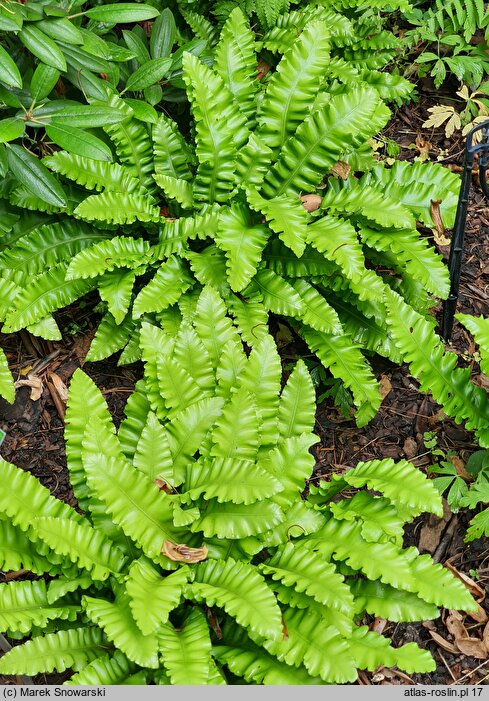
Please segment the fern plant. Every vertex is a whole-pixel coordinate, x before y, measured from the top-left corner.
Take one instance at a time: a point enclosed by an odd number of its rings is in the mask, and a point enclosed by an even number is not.
[[[412,643],[397,648],[365,625],[365,613],[400,621],[435,618],[440,606],[470,610],[477,608],[466,587],[450,573],[414,548],[402,548],[403,524],[424,510],[441,515],[441,498],[428,480],[408,462],[376,461],[361,464],[329,483],[321,482],[306,501],[302,496],[315,461],[309,449],[317,440],[313,432],[315,410],[313,385],[303,361],[298,362],[281,390],[281,363],[272,338],[265,333],[248,356],[222,298],[214,287],[206,286],[190,304],[187,297],[180,300],[180,314],[162,327],[145,321],[140,331],[145,373],[126,406],[126,417],[116,433],[102,394],[80,369],[73,375],[66,418],[67,455],[72,485],[83,514],[54,498],[32,476],[3,461],[0,465],[3,489],[0,496],[1,566],[4,571],[23,566],[41,577],[37,580],[0,585],[0,629],[13,638],[32,636],[0,658],[1,674],[74,670],[68,684],[228,684],[314,684],[355,682],[359,670],[396,665],[409,673],[433,670],[432,656]],[[332,498],[353,487],[356,493],[348,498]]]
[[[142,320],[160,319],[171,327],[180,298],[192,300],[208,283],[218,289],[244,340],[253,347],[267,331],[269,313],[284,317],[337,379],[341,378],[353,395],[359,426],[374,416],[381,401],[378,384],[362,351],[381,353],[397,363],[399,354],[386,331],[384,291],[395,288],[412,308],[426,314],[435,297],[448,295],[448,275],[440,257],[416,231],[416,220],[430,226],[430,200],[442,198],[441,212],[448,226],[454,217],[459,179],[439,165],[397,163],[391,170],[375,161],[368,139],[385,124],[390,114],[378,90],[356,73],[341,80],[332,62],[328,25],[322,20],[311,20],[281,58],[276,70],[264,86],[256,77],[255,39],[238,8],[224,25],[212,69],[187,52],[183,58],[183,74],[192,113],[192,140],[185,140],[175,123],[161,113],[156,123],[142,127],[114,94],[109,104],[128,115],[123,122],[105,127],[120,162],[106,163],[60,150],[44,159],[44,165],[77,188],[78,202],[69,220],[60,209],[55,222],[24,231],[27,223],[14,217],[0,261],[5,288],[4,331],[11,332],[26,327],[55,336],[51,313],[95,287],[108,305],[88,357],[94,361],[122,349],[121,363],[140,358],[138,341]],[[352,173],[343,181],[334,175],[339,160]]]

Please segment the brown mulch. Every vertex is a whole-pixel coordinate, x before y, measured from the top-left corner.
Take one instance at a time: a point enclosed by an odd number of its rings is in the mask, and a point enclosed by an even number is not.
[[[56,315],[62,329],[78,329],[76,334],[65,333],[62,343],[37,340],[25,332],[0,337],[16,379],[25,378],[32,372],[42,380],[42,393],[39,399],[32,399],[30,387],[19,388],[13,407],[0,400],[0,428],[7,433],[0,450],[1,457],[34,474],[57,497],[76,506],[67,474],[63,435],[63,405],[59,393],[80,365],[101,389],[117,425],[121,421],[126,400],[143,371],[140,363],[118,368],[117,356],[98,363],[82,363],[98,322],[97,316],[88,312],[93,307],[89,304],[81,310],[76,305]],[[383,379],[386,395],[377,416],[365,427],[357,429],[354,420],[345,418],[329,399],[318,407],[316,431],[322,441],[316,449],[317,462],[315,476],[327,477],[363,460],[387,458],[408,459],[427,472],[434,459],[422,441],[426,432],[435,432],[439,449],[455,452],[464,463],[477,448],[472,434],[445,417],[432,399],[420,393],[416,382],[405,367],[399,367],[377,358],[373,370]],[[450,644],[453,640],[453,624],[446,610],[438,620],[426,623],[392,624],[366,618],[365,622],[391,636],[396,646],[413,641],[432,652],[437,663],[435,673],[408,676],[389,669],[378,670],[376,674],[361,672],[359,684],[489,684],[489,661],[446,649],[432,638],[438,635]],[[429,552],[442,564],[447,563],[472,578],[480,589],[478,597],[482,610],[478,621],[466,615],[462,620],[471,636],[479,637],[489,614],[487,587],[489,580],[489,545],[486,538],[464,544],[464,537],[472,512],[462,511],[456,514],[447,513],[445,520],[422,516],[406,529],[406,545],[416,545],[424,552]],[[458,310],[477,315],[488,314],[489,284],[489,209],[474,177],[466,235],[466,244]],[[420,153],[415,140],[429,142],[428,159],[441,162],[459,172],[462,161],[464,140],[458,134],[447,141],[442,129],[426,131],[421,125],[428,115],[427,108],[440,100],[427,81],[421,88],[420,100],[396,111],[385,135],[398,143],[401,148],[400,158],[411,160]],[[469,336],[456,322],[450,349],[469,358],[475,348]],[[37,677],[36,683],[57,683],[63,677]],[[16,683],[15,678],[0,678],[0,684]],[[478,376],[478,365],[472,362],[474,377]],[[447,258],[448,247],[438,249]],[[6,579],[0,572],[0,582]]]

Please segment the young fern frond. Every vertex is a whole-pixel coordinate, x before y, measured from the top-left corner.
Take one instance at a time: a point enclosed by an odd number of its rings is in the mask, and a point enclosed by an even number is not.
[[[200,685],[208,683],[210,668],[212,662],[211,651],[212,647],[209,629],[204,612],[198,607],[194,606],[177,631],[171,623],[166,623],[159,631],[158,636],[161,655],[163,665],[173,685],[180,685],[185,684]]]

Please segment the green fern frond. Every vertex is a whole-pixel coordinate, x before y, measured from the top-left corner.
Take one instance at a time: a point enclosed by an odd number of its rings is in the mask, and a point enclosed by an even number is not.
[[[255,502],[247,505],[228,502],[209,501],[205,511],[199,518],[190,525],[193,532],[202,531],[206,538],[216,536],[220,538],[239,539],[264,533],[277,526],[283,519],[283,513],[280,507],[271,501],[263,502]]]
[[[348,614],[353,610],[353,598],[348,587],[334,565],[319,558],[314,554],[303,549],[298,545],[288,543],[277,551],[268,561],[260,566],[261,571],[265,574],[271,575],[274,580],[280,580],[283,584],[293,588],[299,592],[304,592],[320,603],[334,608]]]
[[[340,335],[343,331],[343,328],[339,318],[334,308],[329,304],[321,293],[312,285],[302,279],[293,281],[292,285],[299,294],[303,302],[303,312],[301,316],[301,320],[310,327],[321,332]]]
[[[332,44],[337,47],[349,43],[354,35],[352,23],[346,16],[335,11],[331,8],[318,5],[310,4],[293,11],[279,15],[274,26],[265,33],[262,40],[263,46],[273,53],[284,53],[297,39],[298,34],[310,21],[319,20],[325,24]]]
[[[282,147],[277,162],[265,178],[263,192],[268,197],[275,197],[284,194],[297,195],[300,191],[309,192],[315,188],[324,176],[347,148],[358,146],[379,130],[379,119],[373,119],[379,105],[380,98],[377,92],[371,89],[354,87],[346,94],[333,95],[327,103],[316,109],[300,124],[295,133]],[[387,113],[382,121],[387,122]]]
[[[475,429],[482,446],[489,447],[489,399],[486,393],[470,381],[470,368],[457,368],[457,354],[445,351],[442,341],[435,333],[431,324],[419,314],[406,305],[395,292],[386,292],[386,305],[388,309],[388,322],[391,334],[411,372],[420,382],[421,391],[432,393],[434,399],[443,406],[445,411],[458,422],[464,421],[467,429]]]
[[[167,200],[175,199],[184,209],[191,209],[193,202],[193,192],[191,183],[185,180],[176,178],[165,174],[156,174],[153,176],[155,181],[159,187],[165,194]]]
[[[155,414],[150,411],[147,415],[146,421],[138,438],[133,458],[133,463],[136,468],[146,474],[153,482],[157,479],[161,479],[170,484],[173,482],[173,464],[168,437],[163,426],[158,420]],[[122,438],[120,434],[118,438]]]
[[[153,200],[147,194],[122,192],[114,192],[104,191],[103,193],[89,196],[78,205],[74,211],[74,216],[90,221],[101,221],[116,224],[130,224],[136,221],[143,222],[159,222],[160,216],[160,211],[158,207],[153,206]]]
[[[272,270],[262,269],[256,273],[248,287],[244,290],[244,294],[253,301],[259,300],[265,308],[279,315],[295,316],[303,311],[303,303],[301,298],[291,285],[283,278],[276,274]]]
[[[321,86],[328,65],[330,44],[328,28],[325,23],[318,21],[310,21],[292,45],[287,49],[269,83],[258,112],[258,135],[270,148],[278,150],[296,130],[308,114],[315,95]]]
[[[240,111],[248,120],[248,128],[252,129],[255,125],[255,98],[258,88],[258,82],[256,78],[256,62],[254,40],[254,35],[240,8],[236,7],[230,14],[222,29],[215,56],[214,69],[236,100]]]
[[[79,627],[75,629],[61,630],[56,633],[36,637],[13,648],[0,659],[0,674],[23,674],[32,676],[41,673],[62,672],[70,668],[76,671],[81,669],[94,659],[107,653],[102,631],[96,627]]]
[[[120,651],[116,650],[113,654],[105,655],[97,658],[91,662],[79,672],[71,677],[68,681],[63,683],[67,686],[77,686],[120,685],[125,684],[136,671],[138,667],[132,662]]]
[[[15,400],[15,390],[14,381],[8,365],[8,361],[2,348],[0,348],[0,396],[4,398],[8,403],[13,404]]]
[[[136,277],[144,272],[146,267],[142,266],[134,270],[118,269],[113,271],[104,273],[99,281],[98,288],[101,299],[107,303],[109,311],[117,324],[121,324],[124,320],[128,312],[132,299],[133,288]]]
[[[218,605],[222,608],[242,626],[251,630],[257,635],[273,640],[280,640],[283,634],[282,630],[281,613],[273,594],[267,586],[262,576],[250,565],[230,559],[224,560],[210,560],[197,564],[193,570],[194,577],[187,594],[199,602],[205,601],[208,606]]]
[[[155,669],[159,667],[158,654],[158,638],[154,635],[144,635],[138,627],[132,616],[129,601],[129,596],[125,592],[117,598],[115,603],[89,596],[82,596],[82,605],[89,620],[101,627],[109,640],[115,644],[117,648],[121,650],[128,659],[143,667],[147,667]]]
[[[66,151],[58,151],[42,160],[52,170],[90,190],[126,193],[135,193],[141,190],[141,185],[137,178],[125,167],[117,163],[109,163],[73,154]]]
[[[197,607],[193,607],[183,623],[177,630],[171,623],[167,623],[159,630],[158,636],[161,656],[163,664],[173,685],[183,684],[188,685],[200,685],[208,683],[211,661],[211,643],[208,624],[204,613]]]
[[[20,528],[13,525],[10,520],[0,520],[0,568],[6,572],[24,569],[35,573],[41,575],[45,572],[51,572],[58,568],[46,557],[49,553],[44,554],[47,548],[42,548],[40,543],[28,537]]]
[[[152,136],[154,159],[154,167],[156,175],[165,175],[184,180],[189,180],[192,174],[189,165],[192,161],[192,155],[189,147],[178,130],[176,124],[164,114],[160,112],[157,123],[152,127]]]
[[[211,287],[204,287],[200,295],[195,313],[194,322],[195,328],[211,359],[212,364],[215,369],[218,365],[220,356],[224,348],[225,344],[229,341],[239,341],[238,335],[230,320],[226,315],[226,306],[216,290]]]
[[[118,324],[111,313],[107,313],[101,320],[98,327],[87,354],[85,360],[89,362],[93,362],[104,359],[110,356],[123,348],[128,342],[137,325],[129,318],[122,321],[122,323]]]
[[[238,150],[248,139],[245,116],[239,112],[233,96],[220,77],[191,54],[186,52],[183,61],[184,72],[183,77],[187,87],[187,94],[192,105],[196,131],[196,153],[199,164],[193,185],[195,198],[209,203],[226,201],[235,183],[235,161]]]
[[[102,241],[85,249],[73,258],[67,269],[66,276],[67,280],[92,278],[119,267],[137,268],[149,259],[149,243],[142,238],[136,239],[126,236],[118,236],[106,241]]]
[[[350,650],[359,668],[373,671],[386,661],[389,666],[395,666],[409,673],[434,671],[436,666],[434,660],[426,650],[421,650],[415,643],[409,643],[398,648],[392,647],[388,639],[377,633],[369,630],[367,626],[362,626],[354,630],[349,640]]]
[[[142,289],[134,300],[133,311],[133,318],[137,319],[146,313],[158,311],[165,309],[178,301],[181,295],[185,292],[193,285],[193,281],[188,272],[187,268],[177,256],[172,255],[166,262],[159,267],[153,279]]]
[[[230,312],[235,320],[235,324],[245,342],[252,347],[262,338],[268,333],[268,313],[264,306],[258,301],[244,300],[237,296],[231,294],[226,300]]]
[[[143,635],[150,635],[156,632],[161,625],[167,622],[170,612],[177,607],[182,596],[184,586],[188,579],[188,569],[184,566],[167,576],[163,578],[146,559],[134,560],[130,567],[126,582],[126,588],[129,599],[129,603],[132,615]],[[148,601],[152,602],[148,608]]]
[[[480,367],[481,370],[484,374],[489,375],[489,319],[481,317],[477,317],[467,314],[460,313],[456,315],[457,320],[461,322],[466,329],[470,331],[479,347],[479,351],[481,356]]]
[[[16,331],[44,319],[50,313],[68,305],[83,296],[95,286],[94,281],[84,280],[65,280],[68,267],[68,263],[60,263],[55,267],[41,273],[22,289],[15,298],[14,306],[7,315],[3,327],[4,332]]]
[[[35,626],[43,627],[49,620],[58,618],[71,621],[75,620],[80,607],[63,604],[56,606],[48,602],[45,580],[33,581],[16,581],[0,585],[0,624],[2,631],[17,631],[21,633],[27,633]]]
[[[396,622],[406,622],[420,620],[430,620],[436,618],[439,613],[437,606],[426,602],[415,594],[394,588],[377,580],[371,581],[363,579],[355,579],[347,582],[354,597],[356,613],[360,614],[364,612]]]
[[[263,198],[255,191],[248,189],[247,194],[247,199],[252,208],[262,213],[266,216],[269,227],[277,234],[287,247],[291,248],[297,257],[301,257],[305,249],[307,226],[310,217],[300,201],[286,196],[280,196],[270,199]]]
[[[315,421],[315,392],[311,377],[304,362],[299,360],[288,379],[281,394],[278,410],[279,433],[281,438],[285,439],[312,432]]]

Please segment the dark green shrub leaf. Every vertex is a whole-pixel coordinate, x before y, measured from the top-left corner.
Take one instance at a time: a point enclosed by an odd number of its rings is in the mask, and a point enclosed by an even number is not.
[[[177,30],[173,14],[169,8],[165,8],[156,20],[153,25],[150,38],[150,49],[152,58],[168,57],[175,42],[177,35]]]
[[[148,123],[156,124],[158,120],[158,114],[154,108],[151,105],[144,101],[130,98],[126,98],[124,101],[133,111],[135,118],[141,121]]]
[[[20,137],[24,133],[25,125],[24,121],[16,117],[12,117],[0,120],[0,143],[8,142]]]
[[[41,20],[34,25],[40,30],[53,39],[64,41],[70,44],[84,44],[84,39],[82,34],[68,19],[64,18],[45,20]]]
[[[0,80],[8,85],[9,85],[22,89],[22,79],[18,68],[6,50],[0,45]]]
[[[172,63],[172,58],[157,58],[146,62],[129,77],[126,83],[126,91],[129,90],[134,91],[143,89],[155,84],[165,76],[169,70]]]
[[[44,117],[42,109],[35,112],[35,116],[51,120],[55,126],[60,126],[67,125],[71,127],[86,128],[93,128],[118,123],[126,119],[126,115],[121,111],[111,107],[103,105],[78,105],[74,103],[68,106],[61,106],[63,102],[59,101],[60,106],[57,110],[52,110]]]
[[[23,45],[35,56],[48,65],[61,71],[65,71],[67,67],[65,59],[60,49],[54,41],[38,28],[31,25],[27,25],[19,32],[18,36]]]
[[[67,205],[67,199],[62,187],[56,179],[37,158],[18,145],[13,144],[9,146],[7,154],[9,167],[19,182],[27,188],[30,192],[44,201],[57,207],[65,208]]]
[[[56,84],[61,73],[56,69],[43,63],[39,63],[33,74],[30,85],[30,90],[32,98],[37,102],[48,96]]]
[[[145,4],[127,3],[114,3],[112,4],[102,5],[91,9],[85,12],[86,16],[97,21],[107,23],[119,23],[139,22],[154,18],[159,15],[159,11],[153,7]]]
[[[74,127],[52,123],[46,126],[46,133],[58,146],[76,155],[83,156],[99,161],[112,161],[112,154],[109,147],[100,139],[90,133]]]

